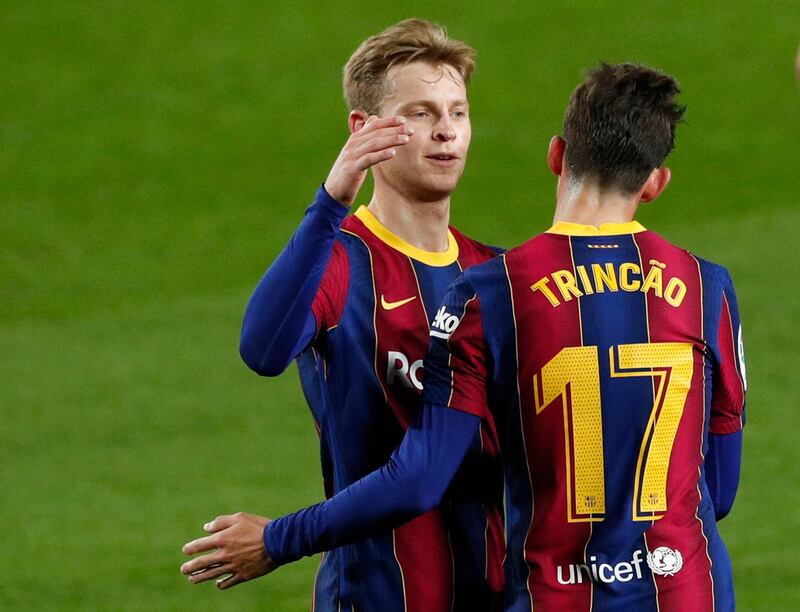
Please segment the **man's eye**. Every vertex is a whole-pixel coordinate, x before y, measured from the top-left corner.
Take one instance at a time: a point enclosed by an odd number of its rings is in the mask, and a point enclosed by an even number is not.
[[[418,118],[424,118],[428,116],[428,113],[425,111],[416,111],[412,113],[412,116]]]
[[[460,110],[453,112],[453,116],[458,118],[462,118],[467,116],[467,115],[466,111]]]

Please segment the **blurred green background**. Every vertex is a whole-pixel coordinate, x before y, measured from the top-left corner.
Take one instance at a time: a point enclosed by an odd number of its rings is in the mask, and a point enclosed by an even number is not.
[[[479,49],[479,71],[470,90],[474,137],[467,173],[454,197],[453,224],[490,244],[512,245],[549,226],[555,185],[543,161],[549,137],[559,131],[564,104],[586,67],[600,61],[636,60],[659,67],[679,77],[688,109],[672,158],[673,182],[661,199],[640,211],[643,223],[699,254],[728,265],[737,285],[745,328],[750,388],[743,480],[733,514],[721,524],[733,561],[741,610],[789,610],[800,601],[796,564],[800,471],[795,455],[800,313],[793,243],[800,228],[800,95],[792,72],[800,31],[800,4],[796,0],[703,2],[407,2],[395,9],[379,3],[81,1],[6,2],[0,15],[0,351],[0,508],[5,552],[0,560],[2,609],[306,610],[317,560],[310,559],[228,592],[188,584],[178,571],[182,547],[214,515],[242,509],[274,516],[321,499],[316,436],[293,370],[277,379],[259,379],[240,362],[237,349],[241,315],[252,287],[291,234],[348,134],[340,87],[341,66],[362,39],[407,16],[437,20]]]

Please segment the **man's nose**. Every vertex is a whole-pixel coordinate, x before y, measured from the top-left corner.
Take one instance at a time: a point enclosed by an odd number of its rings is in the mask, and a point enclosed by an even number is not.
[[[445,113],[436,124],[432,135],[434,140],[441,142],[453,141],[456,137],[456,133],[451,118]]]

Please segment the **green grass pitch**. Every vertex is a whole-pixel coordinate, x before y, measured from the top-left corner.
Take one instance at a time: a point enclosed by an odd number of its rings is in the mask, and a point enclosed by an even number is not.
[[[679,77],[688,109],[672,158],[673,182],[659,201],[641,210],[641,222],[697,253],[728,265],[737,284],[745,328],[750,388],[742,485],[733,513],[721,526],[733,560],[741,610],[789,610],[800,600],[796,569],[800,470],[796,457],[800,311],[794,246],[800,225],[800,94],[793,74],[800,16],[797,0],[680,2],[512,2],[486,3],[442,2],[372,3],[266,2],[44,1],[5,3],[0,18],[0,368],[0,505],[4,550],[0,558],[0,609],[306,610],[317,559],[310,559],[223,594],[210,585],[190,586],[179,573],[181,543],[199,535],[202,523],[217,514],[243,509],[276,516],[322,498],[315,433],[293,370],[278,379],[260,379],[248,371],[236,354],[241,316],[250,291],[291,233],[346,137],[346,113],[340,94],[340,68],[361,39],[408,15],[435,19],[479,49],[479,71],[470,87],[474,135],[468,171],[453,199],[453,221],[460,229],[491,244],[512,245],[549,226],[555,186],[543,160],[549,137],[559,131],[563,106],[584,68],[600,61],[636,60],[660,67]]]

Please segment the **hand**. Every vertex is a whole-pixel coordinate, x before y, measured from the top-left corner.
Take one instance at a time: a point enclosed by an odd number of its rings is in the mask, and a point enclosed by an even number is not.
[[[396,148],[407,143],[414,129],[406,124],[406,118],[399,116],[380,118],[373,115],[369,117],[361,128],[353,132],[341,151],[325,182],[325,188],[329,195],[341,203],[349,207],[355,199],[366,177],[367,170],[374,165],[392,158],[396,153]]]
[[[183,554],[190,555],[207,551],[211,552],[188,561],[181,566],[181,572],[188,576],[189,582],[195,584],[217,578],[216,585],[222,590],[264,575],[274,570],[278,565],[268,556],[263,543],[263,530],[271,519],[246,513],[240,513],[220,516],[204,526],[204,530],[212,535],[191,541],[183,546]]]

